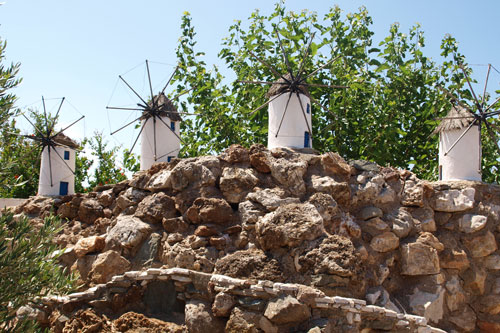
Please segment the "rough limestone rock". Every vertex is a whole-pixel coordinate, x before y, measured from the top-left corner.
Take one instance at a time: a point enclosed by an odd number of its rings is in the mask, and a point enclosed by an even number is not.
[[[303,204],[291,204],[282,206],[275,211],[267,214],[258,221],[256,225],[256,230],[257,238],[261,246],[264,250],[268,250],[281,247],[292,247],[300,245],[302,242],[313,240],[324,234],[323,223],[322,217],[313,205],[308,202]]]
[[[372,238],[370,245],[375,251],[380,252],[382,253],[391,251],[397,249],[399,246],[399,239],[394,233],[390,232],[385,232]]]
[[[238,210],[240,218],[243,224],[253,224],[257,223],[258,219],[265,214],[265,211],[260,204],[255,203],[251,201],[244,201],[239,203]]]
[[[258,313],[249,311],[236,307],[234,308],[228,321],[225,328],[225,333],[257,333],[261,332],[259,323],[262,317],[262,315]]]
[[[478,231],[482,229],[486,226],[487,221],[487,217],[482,215],[466,214],[459,220],[459,227],[460,231],[467,233],[472,233]]]
[[[281,270],[279,262],[275,259],[268,257],[262,250],[254,249],[245,250],[237,251],[222,258],[217,261],[215,268],[215,273],[226,275],[237,278],[268,280],[280,282],[284,281],[283,274]]]
[[[228,202],[233,203],[238,203],[258,184],[258,180],[253,169],[244,168],[232,166],[233,167],[225,167],[222,172],[222,175],[220,179],[220,188],[224,196]]]
[[[159,192],[146,197],[139,203],[139,204],[134,215],[144,221],[152,223],[160,223],[163,218],[172,218],[176,216],[175,201],[171,197],[161,192]]]
[[[284,190],[276,187],[276,188],[257,189],[256,191],[248,194],[247,197],[248,200],[258,203],[265,207],[267,211],[274,211],[279,207],[283,205],[300,202],[299,198],[290,197],[286,197],[286,194]]]
[[[466,304],[461,310],[454,313],[447,318],[451,323],[455,324],[457,329],[464,332],[471,332],[475,330],[477,317],[475,312]],[[495,330],[490,333],[496,332]],[[483,332],[488,332],[487,330]]]
[[[438,323],[443,317],[443,311],[445,290],[440,286],[435,293],[430,293],[422,291],[415,289],[413,294],[410,296],[409,303],[413,313],[423,316],[427,319],[434,323]]]
[[[147,236],[151,231],[151,226],[148,224],[143,222],[139,219],[135,217],[129,216],[117,216],[116,223],[107,234],[106,241],[107,244],[116,244],[122,247],[127,248],[133,248],[139,245]]]
[[[447,293],[446,294],[446,303],[449,310],[453,312],[462,308],[464,304],[466,299],[465,294],[458,276],[454,275],[447,281],[445,285]]]
[[[192,206],[188,209],[186,213],[186,217],[193,223],[197,224],[202,223],[207,223],[224,224],[230,222],[233,218],[233,212],[231,207],[226,200],[222,199],[212,198],[199,198],[194,201]]]
[[[496,251],[498,247],[496,241],[495,236],[489,231],[483,235],[475,237],[471,239],[464,239],[463,241],[466,247],[469,251],[471,256],[474,258],[484,257]]]
[[[482,298],[481,299],[480,304],[481,308],[481,312],[487,313],[491,315],[496,315],[500,314],[500,295],[488,295]]]
[[[104,216],[103,209],[101,205],[97,200],[93,199],[86,199],[81,202],[79,207],[78,214],[78,218],[83,222],[90,224],[94,222],[98,218]]]
[[[82,257],[88,253],[99,252],[104,249],[105,245],[105,238],[101,236],[92,236],[80,239],[75,245],[73,249],[77,257]]]
[[[128,207],[138,204],[143,198],[147,196],[147,192],[135,188],[129,187],[125,192],[118,197],[116,201],[118,207],[122,210],[126,209]]]
[[[322,193],[314,193],[308,200],[308,202],[314,205],[324,220],[326,226],[327,223],[335,217],[340,215],[340,211],[339,207],[337,203],[330,194]]]
[[[343,179],[348,179],[352,171],[352,167],[338,154],[333,152],[329,152],[321,155],[321,163],[324,169],[328,172],[332,174],[340,177]]]
[[[383,212],[380,208],[373,206],[368,206],[361,209],[357,216],[360,219],[364,221],[374,218],[379,218],[383,217]]]
[[[236,300],[235,297],[229,294],[224,292],[219,292],[215,297],[214,301],[212,305],[212,312],[215,316],[220,317],[227,317],[230,315],[233,308],[236,304]]]
[[[111,250],[106,252],[99,254],[96,259],[93,263],[89,275],[92,281],[97,284],[104,283],[108,282],[114,275],[118,275],[124,273],[130,269],[130,263],[127,259],[123,257],[116,251]]]
[[[439,260],[437,250],[430,246],[419,242],[415,242],[413,243],[405,244],[400,247],[402,263],[401,273],[405,275],[419,275],[438,274],[440,269]]]
[[[185,323],[187,327],[189,332],[196,333],[203,333],[207,332],[216,333],[223,333],[224,331],[225,325],[223,320],[214,316],[211,311],[211,306],[207,303],[202,301],[196,300],[191,300],[186,303],[185,310]]]
[[[214,156],[204,156],[198,159],[190,158],[182,160],[172,169],[169,179],[172,189],[180,191],[189,186],[197,188],[204,186],[214,186],[217,179],[221,175],[220,162],[218,158]]]
[[[172,187],[170,178],[172,171],[167,169],[163,169],[153,175],[145,186],[145,190],[146,189],[150,191],[157,191],[169,189]]]
[[[455,189],[445,190],[437,193],[435,199],[434,208],[436,211],[449,212],[457,212],[464,211],[470,209],[474,207],[475,188],[466,188],[462,190]]]
[[[233,144],[228,148],[220,155],[220,159],[232,164],[241,163],[245,163],[250,161],[249,156],[249,151],[245,148],[242,146],[238,144]]]
[[[418,207],[424,207],[424,187],[425,185],[421,182],[417,182],[412,179],[409,180],[405,181],[404,186],[404,190],[402,194],[401,202],[403,206]]]
[[[405,208],[401,208],[389,214],[387,218],[388,222],[392,222],[392,232],[400,238],[404,238],[408,236],[414,225],[413,216],[404,209]]]
[[[291,193],[295,196],[299,197],[305,194],[306,190],[306,186],[303,178],[307,170],[308,165],[306,161],[298,159],[294,160],[287,160],[283,158],[279,158],[277,159],[273,159],[270,167],[272,176],[282,185],[288,188]]]
[[[267,318],[272,322],[276,324],[282,324],[299,323],[309,319],[311,315],[310,308],[306,305],[301,303],[295,298],[291,296],[287,296],[269,302],[266,308],[264,315]]]

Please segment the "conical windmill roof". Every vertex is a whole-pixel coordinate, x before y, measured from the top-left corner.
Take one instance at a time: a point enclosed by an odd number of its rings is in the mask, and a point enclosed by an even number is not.
[[[465,128],[469,126],[474,119],[473,114],[463,107],[458,105],[456,106],[454,105],[436,128],[432,134],[435,134],[447,131],[457,130]]]
[[[266,98],[270,98],[270,97],[278,95],[291,91],[291,87],[287,84],[282,84],[287,82],[282,78],[281,78],[276,81],[275,82],[268,91],[266,95]],[[307,96],[310,96],[308,89],[303,85],[301,85],[297,87],[300,91],[300,92]],[[289,73],[284,76],[287,80],[292,81],[292,77]]]
[[[160,94],[154,96],[154,99],[159,111],[160,111],[160,116],[165,116],[169,118],[173,121],[182,121],[182,119],[177,109],[170,99],[167,98],[164,93],[160,93]],[[147,104],[151,107],[152,107],[152,101]],[[147,118],[148,114],[149,113],[145,112],[144,113],[144,114]]]
[[[69,147],[74,149],[78,149],[79,147],[79,145],[72,139],[67,136],[61,132],[55,136],[53,140],[56,144],[58,143]]]

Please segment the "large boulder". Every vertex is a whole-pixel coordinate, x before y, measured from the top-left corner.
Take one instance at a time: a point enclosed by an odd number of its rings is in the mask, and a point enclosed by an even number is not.
[[[132,249],[139,245],[148,235],[152,229],[150,225],[143,222],[138,218],[126,215],[127,216],[117,216],[116,223],[109,231],[106,238],[106,244],[115,245],[119,245],[120,247]]]
[[[464,211],[470,209],[474,207],[475,188],[466,188],[462,190],[453,189],[441,191],[436,193],[434,204],[434,208],[436,211],[449,212],[457,212]]]
[[[287,197],[285,192],[283,189],[276,187],[277,188],[256,189],[256,191],[248,194],[247,197],[248,200],[258,203],[265,207],[267,211],[272,211],[276,210],[280,206],[292,203],[298,203],[300,202],[299,198],[291,197]]]
[[[82,238],[74,245],[73,249],[77,257],[82,257],[88,253],[99,252],[105,247],[105,238],[101,236],[91,236],[86,238]]]
[[[220,188],[224,196],[228,202],[233,203],[238,203],[257,185],[258,181],[254,169],[232,166],[230,167],[225,167],[222,172],[222,175],[220,179]]]
[[[194,201],[192,206],[187,210],[185,215],[189,221],[196,224],[203,223],[225,224],[233,220],[234,218],[233,210],[226,200],[222,199],[214,198],[199,198]]]
[[[266,308],[264,315],[272,322],[279,325],[295,323],[299,323],[307,320],[310,318],[311,314],[309,307],[305,304],[300,303],[297,299],[291,296],[287,296],[285,297],[279,298],[269,302]]]
[[[294,247],[299,245],[303,242],[309,240],[313,240],[324,234],[323,219],[315,207],[309,203],[301,204],[290,204],[279,207],[276,211],[267,214],[258,221],[256,225],[256,231],[257,239],[264,250],[268,250],[281,247]]]
[[[103,209],[101,205],[97,200],[93,199],[84,199],[79,206],[78,215],[79,220],[86,223],[91,224],[98,218],[104,216]]]
[[[308,164],[306,161],[296,158],[290,159],[282,158],[278,158],[272,160],[270,167],[271,171],[271,175],[282,185],[288,188],[291,193],[296,196],[300,197],[306,193],[306,186],[303,178],[307,170]]]
[[[438,253],[436,249],[426,244],[419,242],[413,242],[401,246],[401,257],[402,261],[401,274],[406,275],[420,275],[439,274],[440,269]]]
[[[130,262],[125,258],[121,256],[118,252],[111,250],[105,252],[98,255],[96,259],[93,263],[89,275],[92,281],[97,284],[105,283],[111,280],[113,276],[121,274],[129,270],[130,266]]]
[[[202,333],[209,332],[213,333],[224,332],[225,324],[223,320],[214,316],[212,312],[209,304],[205,302],[197,300],[191,300],[186,303],[185,308],[185,323],[187,327],[189,332],[194,333]]]
[[[135,213],[135,216],[145,221],[152,223],[157,223],[161,222],[163,218],[172,218],[176,216],[175,201],[171,198],[162,192],[159,192],[146,197],[139,203],[139,204]]]

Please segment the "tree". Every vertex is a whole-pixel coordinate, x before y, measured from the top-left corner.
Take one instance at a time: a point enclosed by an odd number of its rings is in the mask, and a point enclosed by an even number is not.
[[[182,34],[177,51],[180,70],[176,77],[179,91],[189,86],[197,87],[181,106],[183,110],[188,110],[188,103],[195,105],[200,116],[183,122],[183,139],[186,143],[182,153],[188,155],[219,152],[234,142],[248,146],[255,143],[266,143],[267,131],[267,108],[262,109],[252,114],[252,110],[266,102],[265,94],[269,86],[243,85],[239,80],[273,81],[277,79],[269,69],[251,56],[249,50],[285,74],[286,69],[274,30],[278,29],[292,67],[297,70],[310,36],[316,34],[304,66],[304,73],[310,73],[338,55],[342,58],[310,78],[310,83],[346,86],[350,88],[333,90],[314,87],[310,89],[311,96],[325,108],[313,105],[313,147],[320,151],[336,151],[348,159],[364,159],[374,161],[381,165],[410,169],[422,178],[433,179],[437,176],[437,136],[430,136],[437,124],[437,118],[445,115],[451,106],[450,102],[437,87],[441,86],[458,93],[466,101],[472,98],[464,86],[465,81],[457,66],[466,63],[464,57],[459,53],[456,41],[450,36],[445,36],[442,42],[442,63],[438,64],[423,54],[424,35],[418,25],[411,28],[407,34],[402,33],[398,24],[392,25],[386,38],[377,46],[373,45],[372,19],[364,7],[344,17],[338,6],[332,8],[321,19],[314,11],[286,12],[283,3],[278,3],[270,16],[263,15],[256,9],[245,24],[238,20],[229,29],[229,36],[224,39],[219,55],[235,78],[228,83],[215,65],[210,71],[200,57],[205,53],[196,51],[195,31],[189,13],[184,14],[181,25]],[[487,139],[483,151],[483,180],[490,182],[497,181],[494,165],[498,164],[493,148],[494,143]]]
[[[61,230],[61,221],[54,216],[46,218],[41,226],[35,228],[27,217],[22,217],[14,220],[13,214],[4,211],[0,217],[0,322],[4,325],[2,329],[8,331],[26,331],[32,324],[28,322],[12,322],[19,307],[36,301],[36,297],[51,294],[66,293],[74,289],[76,280],[73,275],[69,275],[59,266],[56,251],[58,247],[53,241],[54,236]]]

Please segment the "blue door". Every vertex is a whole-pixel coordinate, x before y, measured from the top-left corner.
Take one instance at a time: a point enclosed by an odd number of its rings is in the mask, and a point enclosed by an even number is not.
[[[309,148],[310,146],[310,136],[308,132],[306,131],[304,134],[304,148]]]
[[[61,180],[60,184],[60,188],[59,195],[67,195],[68,193],[68,187],[69,183],[67,182],[62,182]]]

